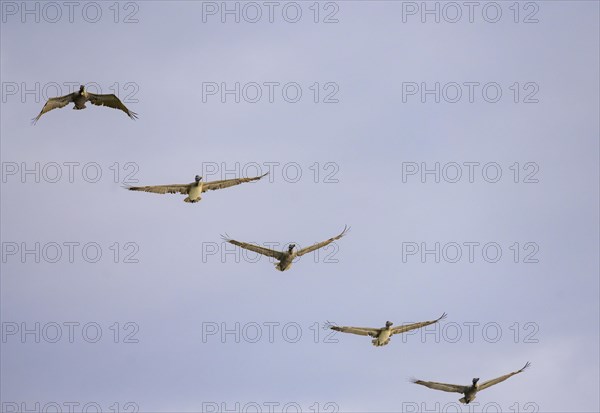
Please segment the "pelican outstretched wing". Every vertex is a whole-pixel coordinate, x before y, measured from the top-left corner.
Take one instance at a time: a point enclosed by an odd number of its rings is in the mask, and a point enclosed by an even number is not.
[[[301,256],[321,248],[342,237],[348,232],[349,228],[345,226],[344,230],[338,235],[325,241],[321,242],[305,248],[298,251],[297,256]]]
[[[165,194],[169,193],[173,194],[177,193],[184,194],[188,194],[191,186],[191,184],[173,184],[171,185],[143,186],[127,186],[126,189],[133,191],[141,191],[161,194]]]
[[[376,337],[379,333],[380,330],[376,328],[354,327],[344,326],[339,326],[331,325],[330,328],[335,331],[354,334],[358,335]]]
[[[138,117],[137,113],[131,111],[120,101],[116,95],[112,94],[100,94],[100,95],[87,92],[88,98],[91,103],[98,106],[105,106],[113,108],[118,109],[126,113],[131,119],[135,119]]]
[[[412,379],[411,382],[433,389],[439,390],[447,392],[452,392],[459,393],[463,394],[469,387],[467,386],[451,384],[442,383],[426,381]]]
[[[282,252],[252,244],[241,242],[231,239],[227,236],[221,236],[227,242],[245,249],[267,256],[275,258],[280,260],[286,255]]]
[[[57,108],[61,108],[67,105],[72,102],[76,94],[77,93],[73,93],[58,97],[49,98],[45,104],[41,111],[36,117],[32,119],[32,124],[36,124],[42,115],[52,110]]]
[[[205,192],[209,190],[214,190],[221,189],[237,185],[248,182],[259,180],[269,174],[267,173],[260,176],[249,178],[237,178],[233,179],[223,180],[208,182],[204,183],[203,187],[202,192]]]
[[[435,320],[403,325],[392,328],[392,335],[397,334],[403,333],[411,330],[420,328],[436,323],[445,318],[446,318],[447,314],[443,312],[442,316]]]
[[[528,361],[525,366],[519,370],[491,380],[489,380],[483,383],[478,386],[479,390],[482,390],[499,383],[519,373],[520,373],[532,365]]]

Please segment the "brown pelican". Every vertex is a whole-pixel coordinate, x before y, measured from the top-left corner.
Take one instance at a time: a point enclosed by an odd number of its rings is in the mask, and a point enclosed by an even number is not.
[[[87,108],[86,107],[85,103],[89,101],[91,103],[98,106],[105,106],[121,110],[127,114],[132,119],[136,119],[137,115],[135,112],[131,111],[113,94],[104,94],[98,95],[86,91],[84,86],[82,84],[78,91],[72,93],[67,95],[48,99],[38,116],[32,119],[32,123],[35,124],[43,114],[57,108],[62,108],[70,103],[74,103],[73,109],[79,110]]]
[[[288,270],[291,266],[294,259],[301,256],[321,248],[342,237],[346,234],[349,229],[346,225],[344,230],[338,235],[325,241],[313,245],[300,250],[295,250],[295,244],[290,244],[286,251],[278,251],[259,246],[252,244],[240,242],[232,239],[226,236],[222,236],[224,240],[232,244],[251,251],[267,256],[272,257],[279,261],[275,266],[277,270],[282,271]]]
[[[403,325],[391,328],[393,324],[391,321],[387,321],[384,327],[380,328],[350,327],[345,326],[341,327],[331,325],[330,329],[341,332],[373,337],[372,344],[377,347],[384,346],[388,344],[392,335],[404,333],[411,330],[421,328],[431,324],[433,324],[445,318],[448,314],[444,313],[439,318],[435,320]]]
[[[434,389],[449,392],[454,392],[464,394],[464,397],[458,400],[462,403],[468,404],[475,399],[478,392],[501,382],[527,369],[531,365],[528,361],[525,366],[519,370],[494,379],[490,380],[478,385],[479,378],[472,378],[472,385],[459,385],[440,383],[417,380],[413,379],[412,382],[418,384]]]
[[[134,191],[143,191],[161,194],[172,193],[178,193],[188,195],[183,202],[194,203],[201,200],[201,193],[211,190],[221,189],[244,183],[258,180],[267,175],[269,173],[266,173],[260,176],[249,178],[237,178],[233,179],[208,182],[203,182],[201,176],[197,175],[196,174],[194,183],[184,184],[161,185],[155,186],[143,186],[139,187],[131,186],[127,186],[126,189]]]

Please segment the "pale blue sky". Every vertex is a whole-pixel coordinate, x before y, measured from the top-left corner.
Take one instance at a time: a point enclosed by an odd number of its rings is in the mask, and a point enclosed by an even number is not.
[[[476,11],[473,22],[441,23],[409,16],[402,22],[403,2],[337,2],[336,24],[313,23],[313,2],[301,2],[302,20],[292,25],[276,13],[273,21],[222,23],[217,16],[202,17],[202,3],[152,1],[123,4],[116,24],[110,3],[102,3],[102,18],[92,25],[76,9],[73,24],[65,17],[55,23],[11,13],[21,2],[2,2],[1,73],[2,251],[12,246],[72,242],[100,244],[103,256],[93,264],[76,255],[73,264],[64,256],[59,262],[23,263],[17,254],[4,257],[1,280],[1,318],[4,333],[16,323],[99,323],[104,335],[97,344],[82,340],[35,343],[10,334],[2,344],[0,396],[2,403],[97,402],[106,412],[113,403],[135,402],[141,411],[200,411],[205,403],[298,403],[304,412],[331,401],[342,411],[408,411],[413,404],[431,409],[458,401],[459,395],[430,390],[407,382],[408,377],[466,384],[475,376],[485,380],[516,370],[531,360],[532,369],[478,395],[475,411],[495,402],[505,411],[532,403],[544,412],[599,411],[598,142],[599,132],[599,7],[597,2],[536,1],[538,23],[514,23],[512,2],[502,2],[502,19],[488,24]],[[208,193],[199,204],[186,204],[180,196],[131,193],[121,189],[125,163],[135,163],[140,185],[189,182],[209,164],[298,163],[303,175],[293,184],[277,169],[271,180]],[[441,328],[460,325],[463,336],[469,331],[464,323],[499,324],[503,337],[493,344],[477,329],[472,344],[465,336],[458,342],[395,336],[387,347],[374,348],[366,337],[336,334],[337,343],[313,342],[314,324],[330,321],[345,325],[372,326],[434,319],[445,311],[448,315]],[[305,256],[288,272],[280,273],[265,258],[255,263],[202,256],[208,245],[221,247],[220,233],[245,241],[308,244],[338,234],[346,223],[353,229],[337,243],[336,263],[316,262]],[[111,85],[135,83],[137,103],[125,103],[141,116],[135,123],[120,112],[95,106],[76,113],[69,108],[46,113],[35,127],[29,125],[44,103],[20,91],[56,82],[97,82],[106,92]],[[494,185],[477,176],[474,183],[421,183],[417,177],[402,183],[402,164],[406,163],[495,162],[502,167],[503,178]],[[215,96],[201,102],[204,83],[297,82],[304,92],[299,103],[288,103],[278,94],[273,103],[223,103]],[[473,103],[421,102],[418,97],[402,102],[403,83],[497,82],[504,93],[499,103],[488,103],[478,94]],[[503,258],[493,265],[477,255],[474,263],[424,262],[414,256],[402,263],[403,242],[428,243],[498,242]],[[204,326],[298,323],[304,333],[298,343],[287,343],[281,335],[251,343],[202,336]],[[56,161],[64,174],[57,184],[8,174],[13,165],[33,167],[39,161],[41,169]],[[64,162],[97,163],[103,174],[97,183],[88,183],[78,173],[70,184]],[[337,83],[339,103],[313,103],[311,84]],[[514,183],[510,165],[535,162],[539,183]],[[136,322],[138,343],[113,343],[113,323]],[[511,84],[536,83],[538,103],[514,103]],[[337,183],[313,182],[314,163],[335,163]],[[514,263],[511,245],[520,244],[522,262],[525,242],[536,243],[538,263]],[[123,263],[126,242],[136,243],[138,263]],[[124,15],[134,11],[137,23],[124,24]],[[119,242],[119,263],[113,263],[114,243]],[[519,19],[536,10],[521,5]],[[320,17],[336,8],[320,4]],[[116,183],[113,178],[115,162],[121,172]],[[520,333],[515,343],[515,322]]]

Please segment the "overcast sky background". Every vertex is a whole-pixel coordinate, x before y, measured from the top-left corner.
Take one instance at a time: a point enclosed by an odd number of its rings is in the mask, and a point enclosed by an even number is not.
[[[470,24],[466,6],[458,23],[434,22],[434,16],[404,15],[402,2],[342,2],[320,7],[319,23],[314,23],[314,2],[301,3],[302,17],[296,24],[284,21],[280,3],[270,23],[265,6],[259,23],[203,15],[203,3],[151,1],[120,4],[117,24],[112,3],[103,3],[98,23],[84,20],[81,3],[70,23],[66,5],[58,22],[49,8],[37,24],[33,15],[20,16],[21,2],[2,2],[1,53],[2,266],[1,287],[2,340],[0,397],[6,411],[15,403],[80,403],[97,402],[105,411],[132,401],[142,411],[197,411],[226,401],[228,410],[254,402],[269,410],[265,403],[296,403],[305,411],[334,406],[340,411],[403,411],[450,408],[461,396],[410,384],[409,377],[467,385],[473,377],[488,380],[532,363],[531,369],[479,394],[473,411],[499,406],[503,411],[599,411],[598,155],[599,151],[599,4],[592,1],[549,1],[521,7],[517,24],[511,2],[501,3],[502,15],[498,23],[485,22],[479,5]],[[44,104],[38,92],[22,95],[23,89],[53,91],[51,84],[96,82],[105,94],[117,82],[121,99],[135,92],[126,105],[141,116],[134,122],[117,110],[95,107],[76,112],[69,107],[45,114],[36,126],[29,125]],[[334,248],[303,257],[288,272],[277,272],[268,259],[237,261],[232,253],[222,258],[221,233],[247,242],[309,245],[339,233],[346,224],[353,228]],[[209,180],[221,179],[222,166],[250,174],[267,172],[271,161],[279,164],[266,180],[206,194],[198,205],[183,203],[183,196],[133,193],[121,189],[128,171],[143,185],[191,182],[197,173]],[[397,324],[434,319],[445,311],[449,315],[431,335],[394,336],[387,347],[373,348],[368,337],[337,334],[330,339],[314,323],[380,327],[389,319]],[[296,82],[303,88],[300,101],[288,104],[278,88],[271,104],[265,87],[259,103],[201,95],[205,83]],[[403,83],[496,82],[503,91],[499,102],[487,103],[478,87],[471,104],[465,87],[458,103],[402,95]],[[33,248],[37,241],[49,253],[52,243],[99,243],[103,254],[97,263],[85,262],[78,247],[72,264],[65,245],[59,262],[7,254],[14,245]],[[472,184],[465,166],[459,183],[403,175],[403,163],[436,164],[479,162]],[[425,243],[430,249],[436,244],[479,242],[471,264],[464,245],[459,262],[416,255],[403,258],[403,243]],[[78,328],[71,344],[64,322],[99,323],[103,335],[97,343],[86,342]],[[58,342],[8,332],[26,326],[64,325]],[[237,344],[233,334],[202,336],[208,327],[248,326]],[[489,162],[500,164],[503,177],[496,183],[485,182],[480,166]],[[494,264],[483,259],[480,245],[492,242],[500,244],[503,256]],[[103,174],[96,183],[85,182],[81,167],[95,161]],[[323,103],[326,82],[336,83],[338,103]],[[536,83],[538,103],[524,103],[526,82]],[[537,164],[536,183],[524,183],[527,161]],[[135,343],[123,343],[127,322],[136,323]],[[135,243],[137,263],[124,263],[127,242]],[[31,168],[40,165],[40,183],[32,174],[21,177],[22,165]],[[295,329],[281,330],[287,322],[300,327],[303,335],[293,344]],[[262,326],[262,338],[252,344],[253,331],[251,322]],[[311,84],[321,84],[319,103],[314,103]],[[78,162],[72,183],[65,162]],[[279,323],[271,344],[266,323]],[[55,184],[52,162],[60,164],[62,176]],[[537,244],[536,263],[522,262]],[[120,323],[119,343],[113,343],[113,323]],[[337,23],[321,22],[335,7]],[[520,82],[518,104],[509,86]],[[111,245],[118,242],[120,254],[115,264]],[[513,183],[515,161],[520,167],[519,183]],[[519,242],[518,264],[510,246]],[[218,174],[205,174],[212,164],[220,167]],[[532,12],[538,23],[521,22]],[[467,323],[476,323],[471,341]],[[130,12],[137,23],[122,22]]]

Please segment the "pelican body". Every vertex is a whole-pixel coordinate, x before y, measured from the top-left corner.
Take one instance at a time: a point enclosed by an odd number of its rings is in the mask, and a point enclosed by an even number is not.
[[[479,378],[473,378],[472,381],[472,385],[466,389],[465,389],[463,398],[459,399],[460,402],[464,404],[468,404],[476,398],[476,395],[479,390],[479,388],[478,384]]]
[[[372,340],[372,344],[377,347],[386,345],[390,342],[390,338],[393,333],[391,327],[394,324],[390,321],[387,321],[384,328],[382,328],[377,336],[377,337]]]
[[[78,110],[85,109],[86,107],[85,103],[87,102],[88,98],[88,93],[83,85],[80,85],[80,89],[73,95],[74,110]]]
[[[283,272],[290,269],[292,265],[293,261],[297,256],[297,250],[295,250],[295,244],[290,244],[287,251],[283,252],[279,262],[275,264],[276,269]]]
[[[201,196],[203,188],[203,184],[202,177],[196,174],[194,183],[191,184],[189,189],[188,196],[184,199],[184,203],[185,202],[193,203],[198,202],[202,199]]]

